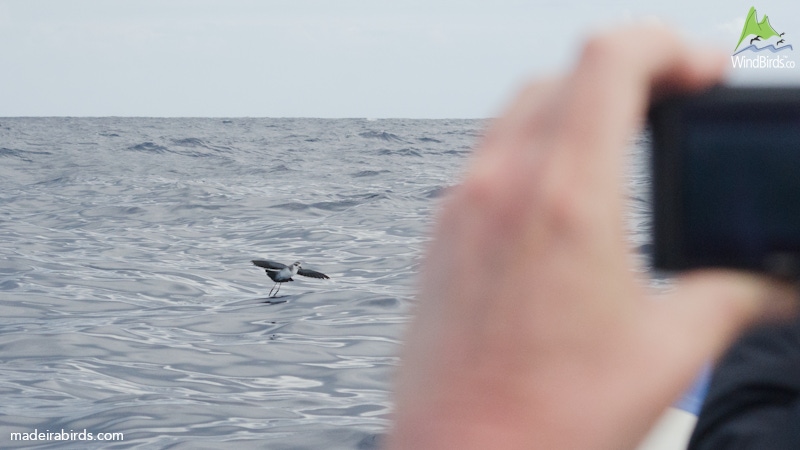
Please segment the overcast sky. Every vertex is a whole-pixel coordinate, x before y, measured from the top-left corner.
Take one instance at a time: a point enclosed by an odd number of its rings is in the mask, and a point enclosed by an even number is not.
[[[793,1],[632,0],[628,1],[411,0],[0,0],[0,116],[177,116],[481,118],[495,115],[522,82],[538,75],[566,69],[574,60],[585,37],[593,30],[645,18],[656,18],[679,29],[691,40],[733,50],[750,6],[757,7],[759,20],[767,13],[772,23],[800,53],[800,3]]]

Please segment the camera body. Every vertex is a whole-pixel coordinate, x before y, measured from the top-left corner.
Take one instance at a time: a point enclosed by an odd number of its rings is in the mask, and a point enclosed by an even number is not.
[[[653,233],[653,263],[656,270],[675,271],[706,267],[720,267],[759,271],[792,278],[800,277],[800,88],[718,86],[699,94],[670,98],[654,104],[648,113],[652,133]]]

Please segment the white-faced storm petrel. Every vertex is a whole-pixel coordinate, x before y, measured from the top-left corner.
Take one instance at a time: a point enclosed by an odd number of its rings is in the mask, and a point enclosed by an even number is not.
[[[280,289],[280,285],[285,282],[293,281],[293,275],[298,275],[315,278],[324,279],[329,279],[329,276],[319,272],[307,269],[302,269],[300,260],[288,266],[281,263],[267,260],[252,260],[251,262],[257,266],[265,269],[267,276],[276,283],[271,290],[269,296],[272,297],[277,296]],[[271,293],[277,288],[274,295]]]

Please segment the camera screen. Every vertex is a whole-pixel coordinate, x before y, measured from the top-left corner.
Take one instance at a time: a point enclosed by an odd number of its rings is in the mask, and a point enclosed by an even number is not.
[[[692,265],[717,265],[721,261],[747,266],[763,266],[765,255],[780,253],[800,254],[800,113],[796,108],[754,106],[750,104],[722,110],[694,110],[684,116],[684,130],[681,201],[684,210],[682,219],[686,248],[691,249]]]

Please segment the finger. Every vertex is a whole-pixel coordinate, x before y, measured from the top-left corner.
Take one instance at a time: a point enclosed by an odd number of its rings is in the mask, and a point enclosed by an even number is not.
[[[509,167],[520,172],[519,179],[534,181],[536,177],[528,175],[550,158],[542,153],[563,155],[565,164],[555,164],[569,172],[557,177],[570,185],[575,179],[585,186],[580,190],[596,194],[596,198],[609,199],[615,203],[607,205],[609,211],[620,211],[622,198],[619,184],[611,181],[621,179],[624,170],[623,157],[630,137],[640,123],[652,92],[663,93],[676,90],[696,89],[717,82],[723,73],[724,60],[705,50],[695,50],[684,44],[678,36],[664,27],[649,25],[628,28],[599,35],[588,42],[573,74],[567,78],[550,78],[527,87],[503,116],[495,121],[487,132],[482,146],[473,159],[468,172],[478,179],[497,180],[497,174],[510,173]],[[605,204],[605,201],[591,200],[595,204]]]
[[[551,77],[540,79],[525,86],[499,118],[493,121],[486,133],[483,140],[483,147],[496,151],[503,149],[514,148],[527,143],[526,138],[536,135],[541,127],[541,122],[538,118],[545,117],[542,110],[547,109],[548,105],[557,100],[557,95],[564,82],[564,77]]]
[[[627,28],[599,35],[588,42],[575,69],[562,91],[562,97],[556,114],[559,118],[557,127],[550,127],[550,132],[560,136],[557,146],[569,170],[568,182],[577,186],[586,204],[604,210],[591,212],[607,218],[609,222],[598,222],[597,227],[604,225],[612,230],[621,229],[624,200],[624,188],[620,181],[624,179],[626,167],[625,158],[631,137],[639,128],[653,92],[664,94],[671,91],[698,89],[721,80],[725,60],[705,50],[695,50],[684,43],[678,35],[661,26],[647,25]]]
[[[590,166],[599,161],[615,160],[609,152],[609,148],[624,148],[627,139],[640,123],[652,92],[665,92],[696,89],[718,82],[723,74],[724,61],[719,54],[710,54],[708,50],[695,50],[687,45],[674,33],[664,27],[651,25],[634,27],[599,35],[588,42],[562,99],[564,126],[563,134],[583,145],[568,146],[596,156],[587,161]],[[595,144],[587,147],[587,141]]]
[[[761,276],[730,271],[709,270],[696,272],[680,277],[674,290],[653,304],[652,338],[659,343],[661,360],[668,365],[673,365],[672,370],[679,369],[675,364],[683,364],[686,377],[692,377],[700,366],[711,358],[715,358],[747,327],[767,319],[788,319],[798,312],[797,291],[794,286]]]
[[[526,154],[535,152],[532,148],[545,127],[544,120],[536,119],[548,116],[543,113],[554,100],[564,80],[554,77],[539,80],[526,86],[502,115],[493,121],[486,131],[470,162],[467,172],[473,179],[498,180],[498,173],[504,173],[508,165],[522,164]]]

